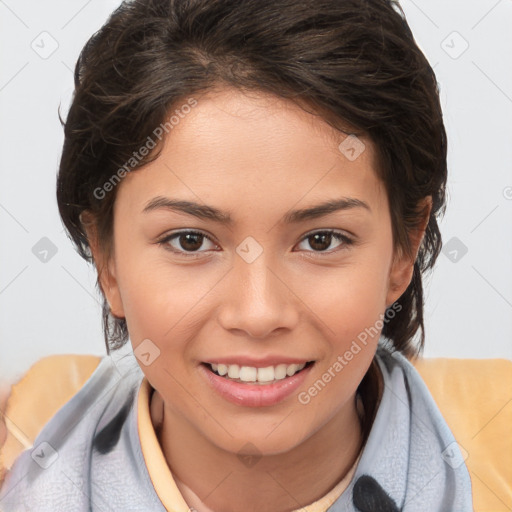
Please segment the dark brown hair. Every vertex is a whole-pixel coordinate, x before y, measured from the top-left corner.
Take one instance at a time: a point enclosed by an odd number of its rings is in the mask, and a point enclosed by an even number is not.
[[[84,47],[75,67],[75,93],[65,124],[65,139],[57,183],[57,199],[61,217],[81,256],[92,259],[80,213],[87,209],[96,220],[99,239],[107,253],[112,240],[113,210],[117,187],[104,185],[122,176],[127,163],[169,117],[171,110],[214,88],[225,86],[246,90],[260,90],[298,103],[301,107],[322,116],[331,126],[345,132],[348,125],[356,135],[365,134],[376,146],[378,162],[376,172],[385,185],[389,199],[394,245],[410,255],[408,234],[419,225],[422,216],[418,206],[423,198],[432,196],[432,209],[409,287],[399,299],[401,311],[384,323],[382,333],[395,349],[410,357],[421,353],[424,341],[422,275],[433,266],[442,246],[437,217],[444,212],[447,144],[435,73],[416,44],[400,5],[392,0],[147,0],[124,2]],[[125,319],[113,318],[104,300],[104,331],[108,351],[124,345],[128,336]],[[157,158],[159,147],[129,168],[130,172]]]

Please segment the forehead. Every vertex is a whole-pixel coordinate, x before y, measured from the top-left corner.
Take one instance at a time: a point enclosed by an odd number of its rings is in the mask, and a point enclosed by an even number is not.
[[[313,107],[302,102],[309,112],[295,102],[260,91],[242,91],[231,88],[218,88],[200,95],[197,100],[197,106],[190,111],[171,132],[173,143],[195,142],[198,138],[218,147],[220,152],[229,147],[243,147],[247,150],[252,148],[254,153],[260,150],[281,152],[288,148],[294,150],[294,154],[308,155],[317,148],[338,154],[338,146],[348,135],[333,128],[318,114],[313,112]],[[179,103],[174,108],[180,109]]]
[[[218,89],[196,97],[195,107],[180,111],[180,102],[174,105],[171,111],[179,114],[165,140],[159,159],[125,177],[118,191],[117,201],[127,202],[139,210],[151,197],[170,195],[208,203],[241,207],[246,206],[249,200],[255,208],[259,204],[263,207],[310,202],[341,195],[357,197],[378,207],[385,207],[382,185],[375,172],[375,153],[373,144],[368,138],[360,137],[354,139],[328,125],[322,117],[305,111],[293,102],[254,90],[249,93],[231,89]],[[348,151],[355,144],[356,153]]]

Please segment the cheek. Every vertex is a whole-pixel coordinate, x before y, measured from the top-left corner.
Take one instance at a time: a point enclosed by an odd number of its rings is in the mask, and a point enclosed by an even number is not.
[[[152,340],[162,349],[173,352],[183,351],[187,345],[187,341],[193,334],[207,315],[205,309],[208,305],[207,298],[219,277],[195,267],[180,266],[172,264],[161,254],[146,250],[138,252],[124,253],[125,257],[116,262],[118,284],[120,289],[126,320],[132,343],[136,345],[146,338]]]
[[[354,393],[372,362],[383,325],[381,316],[385,311],[387,264],[387,257],[383,253],[381,258],[361,257],[358,261],[339,269],[335,272],[326,273],[326,278],[317,275],[315,279],[308,281],[308,287],[311,291],[309,297],[311,308],[315,313],[325,342],[322,356],[313,379],[300,392],[298,400],[305,408],[305,413],[310,418],[332,418]]]
[[[367,251],[368,255],[361,253],[345,265],[335,268],[327,268],[320,272],[309,275],[305,272],[306,278],[302,278],[303,284],[303,290],[299,296],[308,298],[303,301],[316,316],[319,324],[328,339],[338,339],[346,343],[357,337],[359,333],[374,325],[385,311],[386,301],[388,266],[388,257],[382,254],[380,258],[371,257],[371,251]]]

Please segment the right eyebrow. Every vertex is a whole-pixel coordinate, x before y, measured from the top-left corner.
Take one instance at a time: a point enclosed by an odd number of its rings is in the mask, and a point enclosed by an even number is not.
[[[143,210],[143,214],[158,209],[164,209],[181,212],[201,219],[210,220],[228,225],[233,225],[233,220],[229,213],[221,211],[214,207],[209,206],[190,201],[173,199],[161,196],[157,196],[148,202]]]

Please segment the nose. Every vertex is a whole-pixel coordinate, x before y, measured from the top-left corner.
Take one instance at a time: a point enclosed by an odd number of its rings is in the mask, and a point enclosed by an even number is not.
[[[293,282],[291,282],[290,274],[280,270],[273,259],[273,268],[269,268],[270,262],[264,251],[255,261],[249,263],[237,257],[229,278],[226,282],[219,317],[219,321],[223,328],[237,334],[257,339],[263,339],[294,328],[298,322],[299,314],[299,300],[293,292]]]

